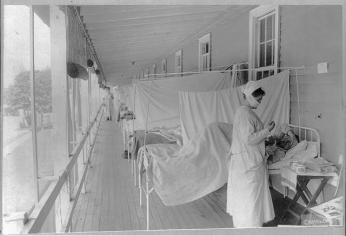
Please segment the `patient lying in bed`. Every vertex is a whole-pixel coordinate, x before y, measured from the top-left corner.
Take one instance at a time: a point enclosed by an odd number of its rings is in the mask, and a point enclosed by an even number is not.
[[[299,141],[298,138],[288,126],[287,124],[282,124],[284,125],[281,125],[277,133],[274,135],[270,137],[265,141],[266,151],[266,152],[268,156],[268,162],[269,164],[274,163],[280,161],[284,159],[287,151],[288,151],[297,145]]]
[[[282,125],[276,135],[270,138],[266,142],[266,152],[268,156],[268,168],[271,170],[277,170],[283,167],[290,166],[290,164],[295,162],[300,163],[307,163],[311,161],[315,158],[319,156],[319,143],[315,141],[311,141],[303,140],[299,142],[298,138],[293,132],[287,125]]]

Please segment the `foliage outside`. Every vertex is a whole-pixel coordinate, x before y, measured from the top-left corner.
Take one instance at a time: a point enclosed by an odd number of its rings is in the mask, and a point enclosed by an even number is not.
[[[5,94],[5,114],[10,115],[18,116],[19,114],[23,118],[20,125],[22,129],[31,125],[31,91],[32,85],[30,79],[30,71],[23,71],[16,76],[13,83],[6,89]],[[50,69],[46,69],[42,71],[35,71],[35,108],[36,112],[42,116],[45,113],[52,113],[52,87],[51,74]]]

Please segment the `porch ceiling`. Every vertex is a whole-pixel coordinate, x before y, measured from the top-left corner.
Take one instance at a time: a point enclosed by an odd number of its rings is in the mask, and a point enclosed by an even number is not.
[[[229,5],[124,5],[110,6],[106,5],[98,6],[81,6],[80,13],[93,43],[103,69],[109,83],[114,85],[126,83],[130,82],[133,73],[142,69],[146,68],[161,59],[177,50],[190,40],[196,39],[206,32],[206,29],[217,22],[225,16],[232,15],[236,16],[246,9],[252,8],[255,6]]]

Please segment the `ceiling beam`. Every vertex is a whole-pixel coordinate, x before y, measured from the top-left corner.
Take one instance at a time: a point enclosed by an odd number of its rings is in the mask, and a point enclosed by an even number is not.
[[[135,5],[105,5],[101,4],[101,5],[82,6],[81,10],[81,14],[84,15],[99,15],[99,12],[103,12],[106,14],[113,14],[119,12],[127,12],[130,14],[135,14],[140,11],[140,12],[147,11],[160,10],[175,9],[183,7],[200,7],[195,5],[194,6],[174,5],[145,5],[141,4]]]
[[[162,43],[163,41],[165,45],[165,46],[173,44],[178,40],[182,39],[182,36],[178,37],[169,37],[165,39],[161,38],[153,38],[155,39],[149,41],[145,40],[130,41],[128,42],[124,41],[120,42],[117,43],[116,41],[102,44],[96,44],[95,42],[95,48],[97,48],[97,51],[103,52],[107,52],[111,48],[115,50],[140,49],[138,48],[146,47],[153,44],[157,45]]]
[[[145,26],[138,26],[119,29],[112,29],[92,30],[88,30],[89,34],[93,36],[105,33],[119,34],[123,34],[126,35],[126,33],[136,33],[139,35],[143,33],[152,32],[167,32],[168,29],[173,32],[177,30],[180,30],[188,28],[197,28],[204,24],[208,22],[208,21],[204,19],[200,19],[200,22],[185,23],[182,21],[178,23],[177,21],[175,24],[168,25],[165,27],[161,25],[158,23],[150,24]]]
[[[86,24],[88,30],[92,31],[105,30],[115,30],[113,31],[124,29],[139,27],[144,27],[152,25],[161,25],[161,27],[167,27],[171,25],[174,25],[183,23],[187,24],[188,23],[192,24],[198,22],[203,21],[207,21],[211,18],[215,17],[215,14],[208,14],[202,16],[198,15],[186,17],[181,17],[172,19],[170,18],[163,19],[159,21],[159,22],[155,20],[134,22],[127,23],[125,22],[124,24],[118,23],[90,23]]]
[[[157,53],[156,51],[157,47],[153,46],[144,50],[137,50],[127,52],[123,52],[111,51],[106,55],[104,54],[100,55],[100,60],[104,61],[103,62],[107,61],[111,61],[115,58],[121,58],[121,60],[125,60],[129,58],[131,61],[144,58],[152,58],[152,59],[156,58]]]
[[[139,54],[134,57],[129,56],[125,58],[115,57],[117,58],[110,58],[107,60],[100,60],[102,61],[104,66],[107,67],[108,65],[112,65],[113,66],[117,64],[120,65],[132,65],[133,60],[134,62],[135,60],[136,64],[143,63],[147,63],[148,61],[153,59],[153,56],[147,53],[143,54]],[[152,63],[151,63],[149,64],[154,64]]]
[[[111,39],[117,40],[129,38],[138,37],[136,38],[149,36],[160,37],[166,35],[174,35],[185,34],[185,36],[187,32],[191,32],[192,28],[183,28],[177,29],[173,31],[172,30],[168,28],[169,29],[159,29],[153,32],[149,32],[145,30],[143,30],[136,32],[134,31],[126,33],[120,34],[116,32],[105,32],[101,34],[96,34],[90,33],[90,37],[95,41],[103,41]]]
[[[139,37],[138,35],[134,34],[131,36],[129,36],[117,35],[117,37],[109,38],[101,38],[103,39],[97,38],[93,38],[93,40],[95,43],[95,45],[110,44],[114,45],[115,43],[123,41],[129,41],[129,42],[138,40],[142,41],[147,40],[149,41],[154,40],[158,38],[162,38],[162,40],[164,40],[175,37],[180,37],[180,33],[178,36],[178,34],[173,32],[169,32],[161,35],[159,35],[152,33],[144,35],[142,35]]]
[[[225,10],[220,10],[220,7],[214,10],[211,6],[210,8],[202,11],[197,9],[182,9],[177,11],[157,12],[148,12],[138,13],[133,15],[129,15],[129,14],[125,12],[121,12],[113,14],[103,14],[100,11],[100,15],[89,15],[91,16],[85,15],[85,19],[84,22],[88,24],[89,23],[103,23],[110,22],[114,23],[123,22],[121,23],[128,22],[137,22],[150,20],[154,20],[158,21],[167,18],[175,18],[180,17],[193,16],[197,15],[201,16],[209,14],[219,14]]]

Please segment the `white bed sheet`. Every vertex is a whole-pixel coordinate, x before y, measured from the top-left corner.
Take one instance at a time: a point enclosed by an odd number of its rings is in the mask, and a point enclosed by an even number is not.
[[[146,167],[153,184],[155,190],[165,205],[177,205],[193,201],[206,195],[216,190],[221,187],[226,183],[228,175],[228,164],[227,159],[231,144],[232,128],[232,124],[222,123],[213,123],[209,125],[193,139],[182,147],[175,144],[160,144],[146,145],[149,155],[145,156],[140,154],[145,151],[145,147],[142,147],[139,152],[139,162],[141,167]]]

